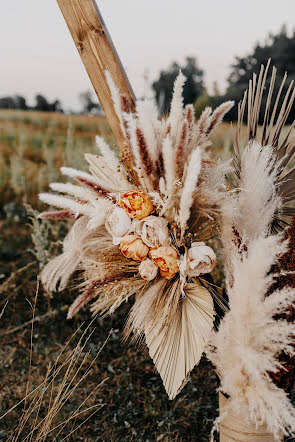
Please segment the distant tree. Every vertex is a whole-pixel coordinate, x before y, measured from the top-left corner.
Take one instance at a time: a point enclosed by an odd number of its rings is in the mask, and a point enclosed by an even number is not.
[[[16,96],[9,96],[0,98],[0,108],[7,109],[16,109],[27,110],[28,108],[25,98],[19,95],[14,95]]]
[[[50,110],[54,112],[58,112],[63,113],[63,111],[62,106],[60,100],[56,99],[58,100],[53,101],[50,105]]]
[[[0,108],[5,109],[15,109],[15,102],[13,98],[14,97],[6,96],[1,98],[0,99]]]
[[[47,98],[40,94],[37,94],[35,98],[35,102],[36,102],[34,109],[40,111],[49,111],[50,109],[50,105],[48,101],[47,102]]]
[[[283,26],[277,35],[270,33],[264,43],[257,43],[251,53],[243,57],[236,57],[234,62],[231,66],[231,71],[228,80],[228,87],[225,96],[221,97],[218,101],[222,101],[225,99],[233,99],[237,102],[242,99],[244,90],[248,88],[248,84],[253,72],[259,73],[261,64],[265,65],[270,57],[272,64],[277,67],[277,79],[275,92],[277,91],[286,71],[288,72],[288,77],[283,92],[286,92],[287,88],[292,80],[295,80],[295,31],[289,36],[287,32],[286,26]],[[231,120],[236,119],[236,108],[227,114],[226,118]]]
[[[79,94],[79,99],[82,105],[82,113],[89,113],[94,111],[99,112],[101,111],[101,107],[98,101],[99,100],[93,100],[91,91],[88,90]]]
[[[56,112],[63,112],[60,100],[56,100],[51,103],[48,101],[46,97],[40,94],[37,94],[35,98],[36,105],[32,108],[37,111]]]
[[[158,105],[162,113],[168,112],[171,100],[174,81],[175,81],[180,69],[187,78],[184,88],[183,94],[184,100],[184,104],[194,103],[199,96],[203,94],[203,71],[198,67],[196,58],[192,57],[187,57],[183,66],[174,61],[167,70],[161,71],[158,79],[152,85]]]
[[[16,108],[17,109],[23,110],[27,110],[28,108],[26,101],[26,100],[23,96],[17,95],[15,95],[14,100],[15,100]]]

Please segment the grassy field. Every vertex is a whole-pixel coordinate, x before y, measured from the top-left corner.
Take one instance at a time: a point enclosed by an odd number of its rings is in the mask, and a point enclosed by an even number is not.
[[[82,312],[74,320],[66,321],[67,307],[76,296],[72,288],[55,295],[44,292],[38,281],[38,273],[50,256],[58,252],[67,227],[65,223],[59,224],[36,221],[37,211],[43,209],[37,198],[38,192],[46,190],[50,181],[61,180],[58,169],[62,165],[84,168],[83,153],[95,151],[94,136],[101,133],[112,144],[112,136],[104,118],[100,116],[67,116],[59,114],[13,111],[0,111],[0,316],[1,320],[0,343],[0,407],[2,416],[25,397],[28,397],[0,420],[0,440],[51,440],[116,441],[123,440],[146,441],[206,441],[217,412],[217,378],[210,364],[204,359],[194,371],[190,381],[179,396],[173,401],[168,400],[161,382],[146,351],[122,343],[122,328],[130,306],[126,305],[107,320],[95,319],[92,323],[88,311]],[[213,135],[218,155],[227,156],[232,147],[230,125],[223,124]],[[33,328],[30,321],[35,318]]]

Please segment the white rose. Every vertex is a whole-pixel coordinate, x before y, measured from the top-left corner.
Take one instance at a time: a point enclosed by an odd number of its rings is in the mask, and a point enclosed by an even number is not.
[[[158,267],[149,259],[148,258],[144,260],[143,260],[139,266],[139,272],[141,277],[145,280],[150,281],[154,279],[157,275],[158,271]]]
[[[131,219],[123,208],[117,207],[110,212],[109,212],[106,218],[105,222],[105,226],[107,230],[113,238],[113,242],[116,246],[120,243],[122,237],[128,233],[131,227],[132,222]]]
[[[211,247],[206,246],[204,242],[193,242],[190,249],[188,250],[187,267],[187,272],[189,276],[197,276],[208,273],[212,271],[216,264],[216,257],[215,253]]]
[[[164,245],[169,245],[170,241],[169,230],[168,232],[167,222],[163,218],[154,216],[148,216],[135,224],[134,229],[135,233],[140,236],[143,242],[148,246],[152,248],[158,247]]]

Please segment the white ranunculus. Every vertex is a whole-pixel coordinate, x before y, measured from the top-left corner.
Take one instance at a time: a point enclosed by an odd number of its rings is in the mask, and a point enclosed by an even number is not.
[[[208,273],[212,271],[216,264],[216,257],[215,253],[211,247],[206,246],[204,242],[193,242],[190,249],[188,250],[187,261],[187,272],[189,276],[197,276]]]
[[[123,208],[117,207],[110,212],[109,212],[106,218],[105,222],[105,226],[107,230],[113,238],[113,242],[116,246],[120,243],[122,237],[128,233],[131,227],[132,222],[131,219]]]
[[[167,222],[161,217],[152,216],[148,216],[137,223],[134,228],[135,233],[140,236],[143,242],[148,246],[152,248],[157,247],[164,245],[164,246],[169,245],[170,241],[169,230],[168,232]]]
[[[144,260],[143,260],[139,266],[139,272],[141,277],[145,280],[150,281],[154,279],[157,275],[158,271],[158,267],[149,259],[148,258]]]

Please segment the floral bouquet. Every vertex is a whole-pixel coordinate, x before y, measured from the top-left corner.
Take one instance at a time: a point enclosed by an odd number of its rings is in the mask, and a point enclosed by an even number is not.
[[[106,315],[111,313],[131,296],[136,294],[135,302],[130,312],[124,334],[137,339],[144,338],[152,358],[162,378],[169,397],[173,399],[185,384],[188,375],[200,358],[214,322],[213,298],[223,306],[222,300],[212,284],[204,277],[216,266],[216,253],[207,243],[218,234],[219,205],[225,191],[225,175],[231,166],[216,163],[211,159],[208,136],[221,121],[223,116],[232,106],[232,102],[224,103],[213,112],[207,108],[197,123],[192,104],[183,108],[182,91],[185,77],[180,73],[175,82],[170,114],[160,119],[152,101],[138,101],[136,107],[136,113],[131,113],[128,100],[121,95],[109,76],[109,85],[117,115],[120,120],[126,143],[120,160],[100,136],[95,139],[101,155],[85,155],[91,174],[64,167],[60,171],[75,180],[77,184],[51,183],[50,188],[67,196],[42,193],[39,198],[44,202],[62,209],[54,212],[43,212],[39,217],[45,219],[77,219],[64,242],[64,252],[51,261],[42,272],[42,282],[48,290],[62,290],[66,285],[71,274],[77,269],[83,272],[84,280],[80,294],[69,309],[68,318],[72,317],[91,300],[91,313]]]
[[[90,173],[63,167],[60,171],[74,180],[76,184],[51,183],[51,189],[64,195],[44,193],[39,196],[42,201],[61,210],[40,213],[41,219],[71,219],[75,221],[64,241],[62,254],[49,262],[42,272],[43,285],[51,291],[64,289],[74,271],[80,271],[80,294],[69,309],[68,319],[91,301],[91,313],[106,316],[135,294],[135,300],[128,317],[124,331],[125,337],[145,342],[171,400],[178,394],[205,350],[215,366],[221,381],[220,390],[225,394],[223,412],[217,422],[223,422],[234,412],[258,427],[262,424],[279,440],[281,433],[290,434],[295,430],[295,414],[284,385],[293,386],[295,324],[289,319],[295,316],[291,306],[295,298],[294,277],[285,277],[295,270],[295,261],[291,259],[294,248],[295,227],[289,229],[289,220],[295,212],[290,205],[295,198],[294,169],[286,174],[285,169],[295,153],[295,145],[292,141],[293,124],[286,132],[284,126],[291,110],[295,95],[291,85],[281,101],[282,84],[272,104],[275,81],[275,67],[270,81],[263,115],[261,111],[269,65],[262,69],[258,78],[255,74],[238,109],[238,121],[234,142],[234,155],[231,161],[222,163],[215,160],[209,136],[234,103],[224,102],[213,113],[211,108],[206,108],[199,119],[195,119],[193,105],[183,106],[182,93],[185,77],[180,73],[175,82],[169,115],[160,117],[153,102],[148,100],[138,101],[133,113],[128,99],[121,94],[108,74],[108,84],[125,142],[119,158],[100,136],[96,138],[99,155],[85,154]],[[226,295],[217,287],[211,273],[218,260],[223,264],[225,271]],[[242,127],[248,99],[246,148],[242,151]]]

